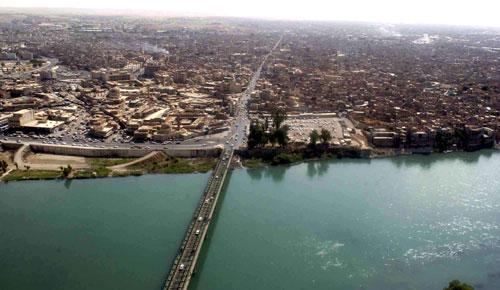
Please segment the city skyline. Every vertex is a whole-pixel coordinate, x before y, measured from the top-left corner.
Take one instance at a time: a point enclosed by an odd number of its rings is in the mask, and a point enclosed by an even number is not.
[[[25,0],[13,2],[1,0],[0,7],[6,8],[26,8],[30,7],[61,8],[94,9],[110,11],[114,10],[123,13],[155,13],[185,16],[218,16],[292,20],[346,21],[421,24],[433,24],[500,27],[500,19],[495,16],[495,12],[500,10],[500,3],[488,0],[470,1],[465,0],[455,1],[432,1],[428,0],[407,2],[388,0],[375,1],[359,0],[345,2],[339,1],[312,0],[307,2],[273,1],[258,0],[247,3],[239,1],[221,0],[211,1],[189,0],[174,3],[149,0],[139,2],[128,0],[121,1],[111,0],[100,1],[94,0],[68,4],[67,1],[55,0],[46,1],[42,4],[33,0]]]

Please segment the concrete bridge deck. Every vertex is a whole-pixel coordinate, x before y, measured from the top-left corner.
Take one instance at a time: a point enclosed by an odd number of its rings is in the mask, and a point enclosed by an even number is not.
[[[223,150],[220,159],[208,182],[202,198],[196,210],[191,223],[187,231],[179,251],[163,287],[164,290],[175,289],[187,289],[192,276],[207,233],[214,214],[223,185],[228,172],[233,155],[233,149],[228,147]]]

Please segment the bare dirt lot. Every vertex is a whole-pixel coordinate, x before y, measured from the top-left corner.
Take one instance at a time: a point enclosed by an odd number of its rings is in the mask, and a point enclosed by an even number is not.
[[[34,169],[59,170],[60,167],[65,167],[68,165],[75,169],[85,169],[90,167],[86,160],[86,158],[82,157],[73,156],[57,155],[37,153],[31,153],[26,155],[24,159],[26,163],[30,165]]]

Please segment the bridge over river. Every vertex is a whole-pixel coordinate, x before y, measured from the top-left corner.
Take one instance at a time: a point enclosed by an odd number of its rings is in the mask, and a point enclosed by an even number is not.
[[[232,144],[225,145],[218,162],[209,180],[183,241],[164,284],[163,290],[178,289],[184,290],[188,288],[191,278],[194,273],[197,261],[216,208],[220,194],[232,160],[234,151],[234,146],[238,147],[243,145],[243,136],[246,134],[244,129],[250,122],[247,115],[246,106],[251,93],[254,89],[261,72],[262,67],[268,58],[279,45],[282,40],[282,36],[276,43],[268,54],[265,56],[254,74],[240,100],[240,107],[245,109],[237,110],[237,116],[231,132],[232,136],[228,140],[234,140]]]
[[[223,151],[221,156],[208,182],[200,202],[196,210],[191,223],[187,231],[184,239],[163,287],[164,290],[171,289],[187,289],[191,278],[194,272],[197,261],[205,238],[212,220],[224,182],[229,169],[234,150],[230,147],[226,147]]]

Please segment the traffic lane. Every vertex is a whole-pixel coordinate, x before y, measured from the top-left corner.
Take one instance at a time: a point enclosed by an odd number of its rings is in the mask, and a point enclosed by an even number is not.
[[[69,140],[52,143],[44,143],[37,139],[31,139],[19,137],[20,138],[7,138],[7,140],[4,138],[0,140],[0,143],[4,142],[24,144],[48,145],[54,146],[77,147],[83,148],[104,149],[150,149],[161,150],[168,149],[166,150],[175,149],[209,149],[217,147],[223,144],[217,143],[208,145],[198,144],[173,144],[169,145],[153,144],[142,145],[138,144],[118,143],[84,143],[72,142]]]

